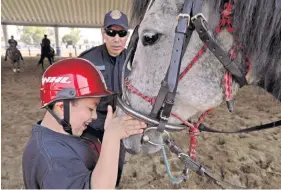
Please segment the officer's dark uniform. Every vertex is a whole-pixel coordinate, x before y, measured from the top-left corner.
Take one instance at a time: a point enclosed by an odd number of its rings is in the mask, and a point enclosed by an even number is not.
[[[47,57],[49,61],[50,64],[52,64],[51,56],[47,56],[47,53],[45,52],[48,52],[50,48],[50,40],[46,37],[42,39],[41,48],[41,56],[39,61],[38,64],[42,64],[45,57]]]
[[[85,51],[85,52],[81,53],[79,57],[86,59],[92,62],[101,72],[105,80],[108,89],[116,93],[121,93],[122,89],[121,84],[122,71],[125,60],[127,53],[126,48],[119,56],[115,57],[110,56],[107,51],[105,44],[102,45],[98,46]],[[102,141],[104,130],[104,124],[107,113],[107,106],[112,105],[114,112],[116,108],[116,96],[111,96],[109,97],[103,97],[97,107],[97,119],[92,122],[90,127],[84,132],[83,137],[86,138],[91,138],[91,134],[97,137]],[[120,181],[125,157],[125,150],[123,145],[121,142],[120,153],[119,164],[117,184],[118,185]],[[129,71],[127,69],[126,73]]]
[[[81,53],[79,57],[86,59],[92,62],[101,72],[105,80],[108,89],[118,94],[122,92],[122,86],[121,82],[122,72],[123,66],[127,55],[127,51],[128,50],[124,49],[119,56],[114,57],[109,55],[105,44],[92,48]],[[112,96],[110,97],[103,97],[97,107],[97,120],[95,120],[91,123],[91,127],[87,128],[82,136],[84,138],[90,139],[94,136],[99,138],[101,142],[104,131],[104,124],[107,113],[107,106],[110,105],[113,107],[113,111],[117,110],[116,109],[116,104],[117,96]],[[122,26],[126,30],[128,30],[128,21],[127,16],[123,13],[117,10],[114,10],[107,13],[104,18],[104,28],[110,27],[112,25],[117,25]],[[118,187],[121,177],[125,156],[125,149],[121,141],[118,171],[118,175],[117,180],[116,187]],[[125,76],[129,73],[129,69],[125,71]]]
[[[45,47],[47,47],[45,48],[50,47],[50,40],[47,38],[43,38],[42,41],[42,45],[43,49]]]

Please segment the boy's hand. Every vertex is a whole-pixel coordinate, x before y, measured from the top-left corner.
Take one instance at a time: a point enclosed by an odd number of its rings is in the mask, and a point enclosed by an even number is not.
[[[120,117],[116,117],[116,113],[113,113],[113,110],[111,106],[108,106],[108,110],[107,115],[105,122],[105,127],[104,125],[105,132],[110,133],[117,136],[118,138],[122,139],[128,137],[132,135],[143,133],[143,129],[147,127],[147,126],[145,123],[133,118],[132,117],[127,115]]]

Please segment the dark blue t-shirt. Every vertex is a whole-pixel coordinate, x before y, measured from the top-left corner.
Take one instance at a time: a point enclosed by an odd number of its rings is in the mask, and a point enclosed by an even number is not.
[[[91,174],[96,164],[99,154],[98,139],[96,143],[92,143],[84,139],[70,135],[61,134],[37,124],[32,131],[32,135],[27,144],[24,151],[22,160],[23,164],[23,174],[25,186],[28,189],[50,189],[54,188],[59,189],[67,189],[71,188],[80,189],[90,189],[90,184]]]

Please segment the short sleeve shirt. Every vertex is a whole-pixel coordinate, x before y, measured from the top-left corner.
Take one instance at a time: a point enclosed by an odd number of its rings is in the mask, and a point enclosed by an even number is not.
[[[32,135],[25,148],[23,155],[23,174],[25,186],[28,189],[81,189],[90,189],[91,173],[94,168],[98,158],[99,152],[97,145],[79,137],[58,133],[42,126],[38,124],[32,129]]]

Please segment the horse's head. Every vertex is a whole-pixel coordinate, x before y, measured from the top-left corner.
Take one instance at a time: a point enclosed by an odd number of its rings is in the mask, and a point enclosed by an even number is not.
[[[172,0],[139,1],[135,0],[133,6],[133,18],[141,20],[138,31],[139,38],[134,56],[130,66],[132,71],[128,78],[123,93],[126,97],[126,102],[137,112],[157,118],[159,123],[159,119],[162,113],[162,109],[155,109],[160,112],[152,113],[152,102],[157,95],[163,93],[158,91],[165,76],[168,88],[173,87],[177,80],[172,80],[170,76],[166,76],[167,70],[177,76],[175,71],[171,71],[174,66],[171,60],[172,53],[179,50],[173,49],[178,22],[181,16],[186,18],[186,14],[179,16],[182,11],[184,2],[194,4],[188,16],[192,17],[201,12],[203,16],[202,25],[216,42],[217,46],[213,45],[206,36],[201,34],[194,20],[190,19],[190,30],[194,30],[190,38],[189,43],[182,46],[183,51],[179,75],[180,80],[174,92],[171,96],[176,95],[173,103],[172,112],[180,116],[184,120],[218,106],[227,100],[231,100],[231,96],[235,95],[243,82],[239,81],[246,78],[248,83],[262,86],[280,100],[281,88],[280,84],[281,74],[280,60],[281,50],[280,34],[281,28],[281,4],[277,1],[249,1],[240,0],[234,1],[233,10],[231,14],[231,7],[227,7],[222,0],[213,0],[203,1],[202,6],[199,0],[194,1],[188,0]],[[144,133],[145,139],[142,139],[142,135],[137,135],[123,140],[124,145],[130,152],[135,153],[141,152],[150,153],[160,150],[161,146],[161,133],[151,128]],[[216,53],[217,47],[221,48],[227,56],[226,60],[234,59],[235,69],[229,69],[223,54]],[[175,124],[183,123],[171,115],[168,122]],[[226,81],[228,73],[232,73],[231,83]],[[216,27],[220,24],[226,24],[227,27],[220,29]],[[249,59],[251,64],[250,70],[247,64]],[[160,104],[165,107],[165,101]],[[154,143],[147,143],[147,140]],[[220,20],[222,15],[224,20]],[[231,89],[229,97],[229,89]]]

